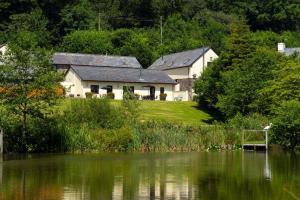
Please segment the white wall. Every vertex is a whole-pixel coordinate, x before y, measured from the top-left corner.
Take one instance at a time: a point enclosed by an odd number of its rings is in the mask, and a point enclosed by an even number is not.
[[[72,94],[76,97],[83,97],[85,96],[83,90],[82,82],[78,75],[70,68],[70,69],[67,73],[65,77],[65,81],[61,83],[66,89],[66,91],[67,95]]]
[[[134,86],[134,93],[142,96],[146,96],[150,95],[150,88],[146,87],[142,87],[145,86],[150,85],[155,87],[155,94],[156,100],[159,100],[160,91],[160,87],[164,87],[165,92],[163,92],[167,94],[167,101],[173,101],[173,88],[174,86],[170,84],[159,84],[137,83],[128,83],[106,82],[101,82],[85,81],[81,81],[77,74],[71,69],[70,69],[66,75],[65,77],[65,81],[61,83],[66,89],[66,94],[68,97],[71,93],[72,94],[76,97],[85,97],[85,93],[87,92],[91,92],[91,85],[99,85],[99,93],[97,96],[99,97],[103,95],[106,95],[106,90],[100,88],[102,88],[111,85],[113,88],[113,92],[115,95],[115,99],[117,99],[121,100],[123,97],[123,86]]]
[[[207,63],[212,61],[218,58],[218,56],[211,48],[209,51],[205,53],[204,58],[204,68],[203,66],[203,56],[196,61],[192,66],[190,70],[189,78],[194,78],[194,76],[195,74],[197,79],[202,74],[203,70],[204,69],[207,67]]]

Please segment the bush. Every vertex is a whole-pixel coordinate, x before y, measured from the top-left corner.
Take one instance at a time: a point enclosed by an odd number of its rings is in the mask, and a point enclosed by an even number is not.
[[[86,98],[92,98],[93,97],[93,93],[91,92],[86,92],[85,94]]]
[[[135,100],[139,100],[140,99],[140,95],[135,93],[133,96],[133,97]]]
[[[109,93],[107,93],[106,98],[110,99],[114,99],[115,98],[115,94],[111,92]]]
[[[272,131],[271,138],[273,142],[279,144],[285,148],[288,149],[293,150],[297,147],[296,146],[300,144],[300,102],[298,101],[287,101],[283,103],[282,103],[280,107],[275,112],[275,116],[273,120],[273,126],[271,130]]]
[[[133,136],[132,132],[130,128],[123,127],[123,128],[118,129],[110,131],[105,131],[107,132],[102,133],[102,146],[101,150],[104,151],[121,151],[123,152],[132,150]]]
[[[165,93],[161,93],[160,96],[160,100],[162,101],[166,101],[167,94]]]
[[[75,99],[71,101],[69,105],[64,112],[62,119],[66,125],[69,124],[79,124],[86,123],[93,127],[97,128],[113,129],[122,127],[124,124],[126,119],[123,114],[122,110],[110,104],[109,100],[105,98],[92,98],[90,99]]]
[[[228,120],[228,126],[238,129],[248,129],[259,130],[263,130],[263,129],[269,122],[268,118],[258,113],[253,113],[246,116],[242,116],[239,112],[236,116]]]

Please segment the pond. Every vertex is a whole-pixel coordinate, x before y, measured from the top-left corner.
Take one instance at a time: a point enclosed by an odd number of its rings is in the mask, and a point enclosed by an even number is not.
[[[251,199],[264,200],[271,199],[300,200],[300,156],[296,154],[281,153],[247,152],[195,152],[191,153],[134,153],[86,154],[78,155],[66,154],[28,155],[24,157],[6,157],[0,164],[0,200],[13,199],[34,199],[47,200],[70,199],[113,200],[124,199],[128,200],[135,199],[185,199],[232,200]]]

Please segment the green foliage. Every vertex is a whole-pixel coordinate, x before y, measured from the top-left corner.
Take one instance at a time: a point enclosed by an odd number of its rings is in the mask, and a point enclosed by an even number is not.
[[[238,147],[234,145],[239,145],[241,142],[241,138],[238,133],[233,131],[232,129],[228,129],[222,126],[205,126],[199,127],[193,126],[186,126],[179,124],[174,124],[164,121],[157,121],[154,120],[138,124],[135,128],[134,143],[134,149],[142,151],[188,151],[211,150],[232,149]]]
[[[300,100],[300,91],[299,87],[300,83],[300,58],[294,57],[284,58],[278,63],[278,66],[273,72],[274,79],[268,81],[266,86],[259,91],[260,97],[257,101],[258,105],[265,108],[266,111],[270,112],[282,102],[290,100]]]
[[[238,114],[229,120],[228,121],[228,125],[233,128],[240,129],[261,130],[263,130],[264,127],[269,124],[269,122],[268,118],[258,113],[252,113],[246,116],[244,116],[239,113]]]
[[[86,30],[95,27],[96,15],[95,11],[92,6],[92,4],[87,0],[80,0],[72,4],[67,5],[61,10],[60,14],[61,18],[61,22],[60,26],[63,27],[63,28],[66,33],[70,32],[74,30]]]
[[[21,120],[23,136],[22,139],[25,145],[27,137],[27,129],[28,117],[37,118],[44,118],[51,113],[51,107],[55,104],[58,97],[56,91],[59,86],[59,82],[61,81],[61,77],[58,73],[54,71],[49,61],[50,53],[42,49],[34,49],[30,48],[25,50],[21,47],[15,44],[10,44],[9,49],[6,54],[2,55],[0,59],[3,64],[0,69],[0,89],[1,87],[0,98],[1,106],[4,106],[10,114],[15,115]],[[24,145],[24,152],[26,149]],[[25,40],[24,44],[26,44]]]
[[[129,122],[129,123],[133,124],[136,123],[137,120],[139,116],[140,112],[140,103],[134,94],[128,93],[129,92],[125,93],[124,93],[122,102],[122,106],[124,110],[124,117],[125,115]]]
[[[111,92],[109,93],[107,93],[106,98],[110,99],[114,99],[115,98],[115,94]]]
[[[63,115],[62,120],[67,124],[73,125],[80,126],[80,124],[87,124],[91,127],[108,129],[121,128],[124,124],[124,116],[122,112],[119,112],[119,109],[110,104],[109,100],[105,98],[101,99],[95,98],[89,99],[74,99],[70,101],[68,106]]]
[[[263,112],[265,109],[258,106],[253,102],[259,97],[258,91],[266,86],[266,82],[272,79],[272,70],[276,68],[276,54],[272,51],[267,50],[263,49],[259,49],[252,54],[250,58],[245,59],[237,66],[232,66],[232,70],[224,72],[222,75],[222,82],[221,82],[224,92],[218,96],[218,101],[216,105],[227,117],[233,117],[239,112],[245,115],[253,111]]]
[[[273,120],[272,135],[272,141],[279,144],[284,147],[288,149],[294,150],[297,145],[300,145],[300,102],[298,101],[292,100],[294,101],[289,101],[283,102],[279,108],[275,111]]]
[[[96,31],[76,31],[64,37],[63,43],[62,43],[61,47],[63,51],[70,52],[88,53],[101,54],[111,54],[112,52],[113,47],[109,37],[109,33],[105,31],[98,32]]]
[[[167,95],[166,93],[162,93],[161,95],[160,93],[160,100],[162,101],[166,101]]]
[[[93,97],[93,93],[91,92],[86,92],[85,94],[86,98],[90,99],[91,98]]]
[[[49,46],[49,42],[51,38],[51,34],[52,33],[47,30],[48,22],[47,18],[43,15],[43,13],[41,9],[35,9],[28,13],[15,14],[10,16],[10,22],[6,30],[7,34],[8,40],[15,43],[15,41],[19,39],[24,33],[31,34],[33,39],[34,38],[35,38],[35,42],[40,46],[46,47]]]

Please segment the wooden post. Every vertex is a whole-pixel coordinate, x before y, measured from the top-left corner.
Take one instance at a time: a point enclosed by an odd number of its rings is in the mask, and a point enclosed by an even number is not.
[[[0,128],[0,155],[4,154],[3,153],[3,130],[4,129]]]

